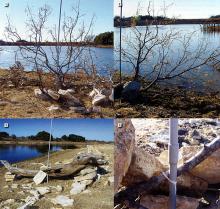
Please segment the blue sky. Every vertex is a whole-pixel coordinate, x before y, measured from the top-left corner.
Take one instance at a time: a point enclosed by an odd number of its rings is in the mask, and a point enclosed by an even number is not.
[[[86,137],[86,139],[92,139],[110,141],[114,141],[114,132],[113,119],[53,119],[53,137],[60,137],[65,134],[67,135],[72,134],[78,134],[82,136]],[[17,136],[25,136],[34,135],[40,131],[45,131],[50,132],[50,119],[0,119],[0,131],[4,131],[9,133],[10,135],[14,134]],[[4,123],[9,123],[9,128],[4,128]]]
[[[37,11],[38,8],[46,4],[50,6],[53,11],[51,17],[49,21],[51,26],[57,24],[58,26],[58,22],[59,6],[60,0],[0,0],[0,38],[2,38],[2,34],[4,30],[4,27],[6,23],[6,15],[8,15],[13,23],[19,30],[21,32],[25,33],[25,29],[24,29],[26,17],[25,8],[29,5],[33,11]],[[113,15],[113,0],[81,0],[80,3],[81,14],[87,14],[83,18],[90,20],[93,15],[95,15],[95,23],[93,28],[94,34],[96,34],[107,31],[113,31],[113,23],[112,19]],[[69,15],[73,4],[75,6],[78,1],[79,0],[63,0],[63,14]],[[8,2],[10,3],[10,7],[5,9],[4,5]]]
[[[173,17],[174,16],[180,18],[207,18],[213,15],[217,15],[220,14],[220,1],[218,0],[164,0],[154,0],[154,4],[155,12],[160,15],[162,14],[161,9],[161,8],[164,4],[168,5],[172,4],[167,12],[167,16],[169,17]],[[149,1],[147,0],[123,0],[124,2],[124,16],[131,16],[136,14],[138,2],[141,2],[142,8],[142,14],[146,14],[146,9]],[[119,12],[118,4],[120,0],[115,0],[114,7],[114,14],[118,16]],[[153,0],[150,1],[153,2]]]

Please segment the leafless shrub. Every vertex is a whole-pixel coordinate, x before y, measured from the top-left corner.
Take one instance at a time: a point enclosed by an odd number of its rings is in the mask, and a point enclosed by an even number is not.
[[[24,68],[22,64],[18,61],[16,61],[14,65],[9,68],[8,80],[11,82],[14,87],[18,87],[23,85],[24,79]]]
[[[48,19],[51,14],[51,10],[49,6],[46,5],[40,8],[37,14],[33,14],[29,6],[26,10],[27,16],[27,20],[26,27],[30,33],[29,36],[32,43],[35,43],[31,46],[23,45],[18,47],[23,59],[35,67],[33,68],[39,73],[38,69],[42,69],[45,72],[50,72],[56,77],[55,88],[65,88],[65,80],[67,73],[74,72],[82,66],[83,59],[84,53],[87,49],[87,44],[92,36],[91,35],[91,31],[93,23],[93,18],[89,21],[87,27],[82,18],[83,16],[80,12],[80,7],[79,1],[76,6],[72,8],[71,16],[65,16],[61,26],[61,33],[59,30],[56,26],[52,28],[49,26]],[[6,28],[6,34],[8,38],[12,41],[23,40],[16,28],[12,26],[10,19],[8,17],[8,24]],[[55,46],[45,47],[40,44],[45,40],[45,34],[48,34],[48,38],[53,42],[57,43]],[[61,34],[62,40],[60,40],[60,34]],[[60,42],[64,45],[66,46],[61,46]],[[39,75],[39,79],[41,79],[40,74]]]

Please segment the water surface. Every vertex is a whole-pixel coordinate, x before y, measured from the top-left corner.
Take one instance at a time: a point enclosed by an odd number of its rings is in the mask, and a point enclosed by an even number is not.
[[[0,145],[0,160],[6,160],[11,163],[14,163],[30,159],[44,155],[47,155],[48,151],[48,145],[20,145],[12,144],[8,145]],[[63,146],[57,145],[51,145],[51,151],[58,151],[62,149],[71,148],[75,148],[75,146],[73,145],[67,145]]]
[[[201,91],[215,91],[220,89],[220,72],[212,67],[206,65],[184,74],[182,77],[176,78],[165,82],[161,82],[161,84],[166,85],[179,85],[185,88],[190,89]],[[193,33],[190,41],[188,50],[191,52],[196,52],[198,48],[201,44],[207,44],[207,48],[202,53],[202,57],[207,57],[207,54],[217,48],[220,49],[220,33],[204,33],[202,30],[200,25],[168,25],[164,26],[159,26],[159,37],[167,33],[172,31],[173,33],[178,32],[181,37],[181,41],[186,36]],[[135,42],[134,33],[132,32],[133,28],[123,28],[122,31],[123,37],[122,46],[125,50],[131,54],[136,56],[135,53],[134,46],[136,46]],[[147,61],[142,65],[141,70],[141,75],[150,80],[154,79],[151,73],[153,67],[157,63],[158,57],[158,53],[156,49],[154,56],[149,56]],[[176,40],[174,40],[168,52],[169,59],[170,63],[176,63],[183,50],[181,44]],[[114,66],[119,70],[119,62],[118,64],[119,56],[118,50],[119,44],[119,28],[115,28],[115,38],[114,42],[115,48],[114,57],[116,61]],[[132,74],[134,68],[131,64],[127,62],[123,62],[122,66],[122,70],[124,74]],[[139,31],[144,34],[146,28],[142,26],[138,26]],[[189,63],[182,67],[186,69]],[[129,43],[130,40],[133,45],[132,47]],[[151,31],[155,30],[152,26]]]
[[[86,65],[90,65],[94,64],[99,72],[100,73],[104,75],[107,73],[108,69],[113,67],[114,60],[113,59],[113,49],[111,48],[105,48],[87,47],[78,60],[78,61],[84,60],[86,60]],[[19,47],[15,46],[0,46],[1,51],[0,52],[0,68],[8,68],[12,66],[15,62],[15,61],[19,61],[25,68],[25,70],[33,70],[34,66],[34,64],[29,62],[21,56],[20,52],[19,51]],[[52,54],[55,53],[55,46],[43,46],[44,49],[47,54],[50,63],[52,64],[54,63]],[[60,63],[62,63],[66,57],[65,55],[67,47],[63,46],[61,49]],[[92,56],[92,60],[91,58],[88,49],[90,49],[91,54]],[[83,65],[85,62],[83,61]],[[77,62],[76,65],[78,64]]]

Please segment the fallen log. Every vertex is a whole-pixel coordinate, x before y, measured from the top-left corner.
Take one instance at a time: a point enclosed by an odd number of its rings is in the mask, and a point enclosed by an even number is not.
[[[136,206],[133,208],[138,208],[137,204],[135,204],[137,198],[139,200],[142,195],[146,194],[150,191],[156,187],[168,177],[169,179],[169,170],[165,171],[167,172],[164,172],[158,176],[154,176],[147,181],[145,181],[138,183],[116,193],[114,199],[114,203],[115,205],[119,205],[126,201],[126,205],[129,206]],[[210,143],[204,146],[196,155],[191,158],[183,165],[177,168],[177,176],[179,176],[184,173],[189,171],[203,161],[208,157],[214,152],[219,149],[220,149],[220,138],[217,138]]]
[[[49,177],[57,178],[60,177],[65,177],[70,176],[76,174],[85,168],[90,165],[93,166],[97,166],[101,165],[106,164],[106,161],[105,161],[103,156],[100,156],[89,153],[82,153],[80,154],[79,154],[74,158],[72,162],[66,164],[62,164],[56,165],[52,167],[47,167],[40,169],[43,171],[48,174]],[[33,170],[20,168],[13,166],[9,163],[7,161],[1,160],[0,161],[10,173],[18,175],[24,177],[33,177],[40,171],[38,170]]]

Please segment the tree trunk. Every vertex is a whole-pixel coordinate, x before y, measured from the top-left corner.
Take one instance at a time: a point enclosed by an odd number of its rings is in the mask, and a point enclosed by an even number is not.
[[[139,77],[140,66],[138,62],[135,68],[135,74],[133,80],[134,81],[138,81]]]
[[[103,156],[99,156],[94,154],[86,153],[84,153],[77,155],[73,161],[67,164],[55,165],[57,166],[51,167],[46,167],[41,170],[47,173],[49,177],[58,178],[70,176],[76,174],[82,170],[83,169],[90,165],[93,166],[97,166],[106,164],[106,162],[103,158]],[[25,177],[33,177],[40,171],[38,170],[34,170],[19,168],[11,165],[6,161],[0,160],[0,162],[4,165],[7,170],[13,174],[16,174]]]
[[[64,79],[64,75],[62,73],[58,73],[56,76],[56,88],[59,89],[65,89]]]

